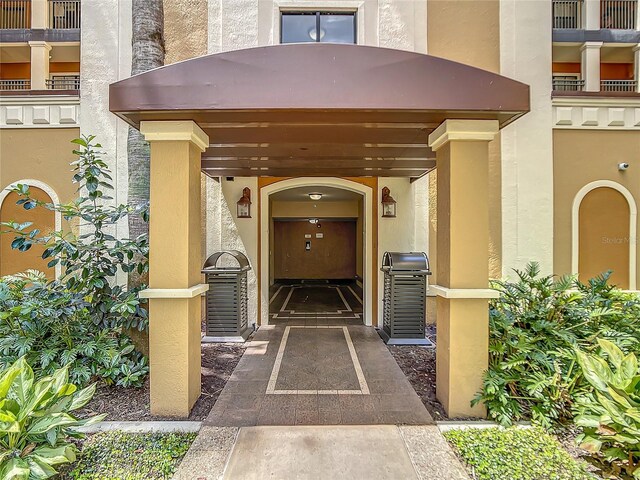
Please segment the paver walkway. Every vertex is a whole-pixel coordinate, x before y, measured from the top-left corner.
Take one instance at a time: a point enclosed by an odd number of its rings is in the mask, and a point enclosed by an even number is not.
[[[266,326],[258,330],[205,422],[209,426],[301,425],[343,425],[408,424],[421,425],[434,423],[432,418],[374,329],[360,325],[318,325],[319,317],[315,325],[307,319],[304,325]]]

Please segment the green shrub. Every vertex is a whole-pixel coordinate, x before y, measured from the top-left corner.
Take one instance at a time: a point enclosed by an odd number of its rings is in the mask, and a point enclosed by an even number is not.
[[[114,431],[94,435],[86,440],[83,446],[78,464],[64,478],[79,480],[103,480],[107,479],[130,480],[150,480],[171,478],[179,463],[188,450],[196,435],[192,434],[175,433],[169,434],[133,434]]]
[[[593,479],[582,464],[577,463],[559,444],[556,440],[539,428],[522,429],[514,428],[505,429],[498,428],[453,430],[443,434],[455,448],[462,459],[473,472],[473,478],[483,480],[572,480]]]
[[[38,373],[50,374],[63,366],[68,366],[72,382],[83,385],[88,383],[93,378],[98,378],[108,384],[116,384],[124,386],[140,386],[148,372],[147,359],[136,351],[129,337],[122,334],[120,328],[98,327],[91,320],[92,307],[82,293],[71,291],[61,282],[48,282],[42,273],[35,272],[28,273],[0,279],[0,368],[6,367],[23,355]]]
[[[29,186],[20,184],[12,190],[21,197],[17,203],[27,210],[40,207],[58,213],[72,225],[71,229],[43,233],[29,222],[3,222],[2,226],[9,229],[3,233],[16,235],[11,247],[26,252],[36,243],[45,247],[42,257],[49,260],[48,266],[53,267],[59,263],[63,269],[62,281],[69,291],[83,294],[88,299],[94,324],[99,327],[113,328],[117,327],[147,329],[147,312],[141,307],[137,292],[146,285],[128,291],[114,281],[117,272],[145,274],[148,270],[148,241],[146,235],[133,239],[118,240],[111,234],[119,222],[131,215],[147,216],[147,208],[139,211],[127,205],[112,206],[107,202],[113,198],[108,195],[112,189],[110,171],[101,157],[101,144],[93,144],[94,136],[72,140],[80,149],[72,151],[79,159],[71,164],[74,168],[73,182],[78,184],[79,197],[71,203],[57,204],[40,201],[31,197]],[[74,232],[80,229],[80,235]]]
[[[596,338],[609,339],[625,351],[640,352],[640,299],[632,294],[624,293],[608,284],[608,274],[591,280],[585,285],[570,277],[540,276],[538,264],[532,263],[523,271],[516,271],[519,280],[512,282],[495,282],[493,286],[502,295],[490,304],[490,364],[484,378],[482,390],[473,403],[484,402],[490,417],[504,425],[509,425],[516,421],[530,419],[548,429],[569,422],[573,417],[571,409],[577,396],[587,393],[593,389],[584,379],[575,356],[575,346],[589,352],[598,349]]]
[[[69,441],[69,437],[81,438],[75,428],[100,421],[105,416],[99,416],[79,421],[69,413],[82,407],[90,400],[95,392],[95,384],[77,392],[75,385],[68,383],[68,372],[66,368],[58,369],[53,375],[42,378],[36,381],[32,370],[23,357],[14,364],[0,373],[0,478],[4,480],[37,480],[49,478],[56,474],[55,466],[75,461],[76,455],[76,446]]]
[[[619,348],[612,343],[604,340],[598,340],[601,347],[606,354],[609,363],[599,356],[578,351],[577,356],[584,375],[596,391],[578,399],[576,409],[576,424],[583,428],[583,433],[578,437],[581,447],[593,453],[601,468],[608,473],[611,469],[616,474],[623,472],[640,480],[640,371],[637,358],[634,354],[625,355]],[[616,368],[611,370],[609,364]]]
[[[147,312],[140,303],[138,292],[145,285],[129,290],[115,282],[117,272],[145,274],[148,268],[148,244],[146,236],[130,240],[118,240],[110,234],[118,223],[130,215],[141,215],[146,219],[146,210],[138,211],[126,205],[108,205],[111,177],[107,166],[101,158],[100,145],[92,143],[94,136],[73,140],[77,147],[78,160],[72,163],[74,170],[73,181],[78,184],[79,198],[67,204],[46,203],[32,198],[28,185],[18,185],[12,190],[20,196],[18,203],[26,209],[41,208],[60,213],[70,224],[65,230],[42,233],[30,223],[3,222],[4,234],[14,234],[12,248],[27,252],[35,243],[44,246],[43,258],[49,260],[48,266],[62,265],[62,275],[58,280],[48,281],[43,275],[33,272],[0,279],[0,367],[8,365],[25,354],[35,370],[50,373],[64,365],[69,365],[71,378],[76,383],[85,384],[94,377],[123,386],[140,386],[148,372],[147,359],[135,350],[132,341],[126,334],[128,329],[146,330],[148,326]]]

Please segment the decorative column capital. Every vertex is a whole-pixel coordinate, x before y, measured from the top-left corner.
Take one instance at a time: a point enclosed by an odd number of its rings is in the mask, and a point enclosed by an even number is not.
[[[450,120],[448,119],[438,126],[428,137],[428,143],[432,150],[436,151],[445,145],[452,141],[492,141],[495,137],[499,130],[499,122],[496,120]]]
[[[580,50],[582,51],[591,49],[591,50],[595,49],[599,49],[603,46],[603,42],[599,42],[587,41],[589,42],[585,42],[580,46]]]
[[[42,47],[49,51],[53,48],[52,47],[48,42],[44,41],[29,41],[28,43],[31,48],[36,47]]]
[[[196,146],[203,152],[209,147],[209,137],[194,121],[188,120],[186,121],[144,121],[140,122],[140,131],[148,142],[161,141],[188,141],[192,143]]]

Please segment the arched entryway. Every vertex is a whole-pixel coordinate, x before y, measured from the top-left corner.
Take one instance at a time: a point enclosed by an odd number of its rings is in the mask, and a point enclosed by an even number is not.
[[[316,177],[343,183],[343,178],[420,177],[437,167],[438,283],[431,288],[437,296],[437,395],[450,416],[483,416],[483,406],[469,404],[481,386],[483,372],[488,364],[488,299],[496,295],[489,287],[488,145],[502,128],[529,111],[529,86],[503,76],[440,58],[411,52],[366,46],[317,43],[270,46],[203,56],[147,72],[110,85],[110,110],[143,133],[151,144],[150,287],[140,295],[150,299],[151,407],[153,414],[186,416],[199,395],[200,348],[198,335],[201,310],[198,296],[208,287],[201,284],[200,170],[213,177],[259,177],[258,182],[275,178]],[[365,202],[374,212],[373,195],[365,194]],[[268,284],[268,268],[261,268],[260,277]],[[260,264],[269,258],[263,243]],[[266,295],[264,288],[260,296],[264,316]],[[378,257],[371,244],[372,262]],[[265,234],[263,224],[255,235]]]
[[[579,191],[574,200],[573,211],[573,254],[572,263],[573,271],[578,274],[581,281],[586,281],[609,270],[613,271],[610,282],[624,289],[635,289],[636,268],[635,247],[637,212],[636,202],[630,192],[617,182],[603,180],[588,184]]]
[[[32,198],[45,203],[58,203],[58,197],[55,191],[48,185],[40,181],[31,179],[24,179],[10,185],[0,192],[0,222],[6,222],[15,221],[20,223],[32,222],[32,228],[36,228],[44,233],[61,228],[61,216],[59,212],[53,212],[44,208],[25,210],[22,206],[15,203],[20,199],[19,195],[11,191],[14,186],[21,184],[29,186]],[[35,269],[44,273],[50,278],[60,276],[60,266],[58,265],[54,268],[47,266],[48,261],[41,258],[44,247],[36,245],[26,252],[21,252],[10,247],[15,236],[7,234],[0,236],[0,276],[9,275],[22,272],[28,269]]]
[[[288,198],[281,195],[286,192],[300,191],[308,189],[333,191],[337,197],[340,191],[352,194],[343,196],[357,202],[361,198],[361,221],[356,223],[355,228],[363,232],[361,245],[355,245],[361,252],[360,266],[356,260],[356,275],[361,267],[363,319],[364,325],[377,325],[374,308],[375,276],[371,259],[376,257],[374,250],[374,237],[376,230],[374,226],[374,198],[376,191],[368,185],[351,180],[328,177],[307,177],[282,180],[265,186],[260,189],[260,229],[261,235],[260,254],[260,278],[261,324],[265,325],[269,324],[269,305],[271,300],[270,287],[275,279],[274,271],[275,252],[270,250],[270,246],[275,241],[273,227],[273,215],[269,207],[273,207],[272,198]],[[309,239],[302,239],[302,242],[310,241],[313,249],[313,244],[325,239],[316,239],[314,234],[308,233],[313,237]],[[299,214],[296,218],[306,218],[312,216]],[[335,214],[329,216],[336,218]]]

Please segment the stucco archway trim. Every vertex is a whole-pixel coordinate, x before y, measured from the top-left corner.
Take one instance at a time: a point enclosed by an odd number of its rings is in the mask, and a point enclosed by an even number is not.
[[[59,198],[54,189],[47,184],[39,180],[33,179],[22,179],[10,184],[1,191],[0,192],[0,210],[7,196],[11,193],[11,190],[19,184],[28,185],[32,187],[38,188],[45,192],[50,198],[53,204],[60,204]],[[62,219],[60,211],[54,211],[54,227],[57,232],[62,229]],[[55,267],[55,277],[59,278],[61,274],[61,265],[58,263]]]
[[[260,230],[261,234],[260,253],[260,314],[261,325],[268,325],[269,314],[269,196],[275,193],[302,186],[333,187],[351,191],[362,195],[364,199],[364,219],[365,237],[363,257],[364,296],[363,300],[365,325],[372,326],[376,324],[377,319],[373,319],[373,277],[375,273],[369,260],[373,252],[374,221],[373,216],[373,197],[375,192],[369,186],[341,178],[325,177],[302,177],[280,181],[260,188]]]
[[[578,273],[579,265],[579,211],[581,203],[588,193],[597,188],[611,188],[619,192],[624,196],[628,203],[630,212],[629,225],[629,289],[636,290],[636,261],[637,231],[637,206],[634,197],[628,189],[619,183],[609,180],[597,180],[584,186],[579,190],[574,198],[572,209],[572,241],[571,264],[572,272],[574,275]]]

